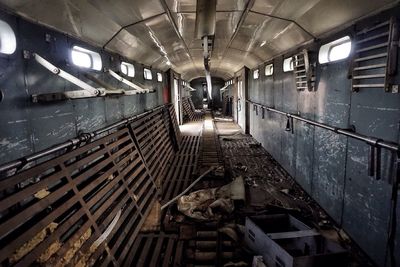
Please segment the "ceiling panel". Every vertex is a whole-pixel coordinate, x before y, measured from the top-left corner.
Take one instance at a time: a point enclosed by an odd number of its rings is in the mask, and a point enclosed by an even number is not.
[[[161,5],[159,0],[134,0],[136,1],[128,0],[88,0],[89,3],[99,11],[103,13],[106,17],[112,20],[116,23],[122,27],[162,13],[165,12]],[[112,3],[112,6],[109,4]]]
[[[39,2],[34,0],[18,1],[0,1],[5,4],[10,8],[22,16],[67,33],[89,42],[99,45],[101,45],[108,41],[120,28],[118,24],[104,16],[99,15],[93,6],[86,1],[72,0],[60,0],[56,1],[52,0],[43,0]]]
[[[294,1],[288,0],[283,0],[285,1],[280,1],[272,11],[270,14],[279,17],[294,20],[298,19],[300,17],[309,10],[313,8],[314,6],[320,2],[324,2],[324,0],[298,0]],[[335,1],[328,0],[328,1],[333,2]],[[263,13],[267,13],[265,12],[261,11]]]
[[[195,13],[196,11],[196,0],[166,0],[166,2],[169,8],[172,12],[179,12],[188,13],[190,12]],[[216,10],[219,11],[243,11],[245,8],[248,2],[248,0],[218,0]]]
[[[346,0],[337,0],[333,1],[325,0],[320,2],[298,19],[297,22],[315,35],[320,35],[341,25],[380,9],[384,8],[387,5],[398,2],[399,1],[383,0],[368,1],[362,0],[354,0],[350,1]]]
[[[195,39],[194,33],[196,14],[196,0],[66,0],[0,0],[1,4],[20,15],[76,37],[82,40],[108,49],[140,63],[165,70],[169,68],[168,61],[172,63],[172,68],[179,72],[188,80],[203,74],[203,60],[201,40]],[[399,3],[393,0],[295,0],[255,0],[250,12],[244,12],[250,0],[217,0],[216,29],[211,61],[211,75],[225,77],[232,74],[244,66],[254,67],[313,38],[294,23],[296,22],[317,37],[344,24],[383,8],[389,4]],[[176,32],[162,5],[164,1],[169,8],[178,32]],[[238,23],[244,13],[243,24],[237,29]],[[235,39],[229,43],[236,30]]]
[[[147,46],[144,42],[126,30],[122,30],[107,46],[106,48],[110,50],[118,53],[128,58],[137,60],[139,62],[146,65],[150,65],[160,57],[162,57],[158,51],[151,49],[142,49]]]
[[[289,23],[285,21],[278,20],[274,20],[268,17],[267,17],[253,13],[249,13],[246,18],[236,37],[232,42],[231,47],[232,47],[246,51],[252,50],[255,46],[260,46],[263,42],[271,39],[278,33],[285,29],[285,28]]]

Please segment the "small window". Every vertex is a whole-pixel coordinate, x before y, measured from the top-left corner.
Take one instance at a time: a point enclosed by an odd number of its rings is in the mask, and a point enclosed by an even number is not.
[[[163,80],[163,78],[162,73],[157,73],[157,80],[158,82],[162,82]]]
[[[152,80],[152,73],[150,69],[145,68],[144,71],[144,78],[147,80]]]
[[[16,37],[14,32],[10,26],[10,25],[5,22],[0,20],[0,53],[10,55],[14,53],[16,49]]]
[[[85,68],[90,68],[96,70],[101,70],[102,68],[102,62],[100,54],[78,46],[74,46],[71,52],[72,62],[77,66]]]
[[[283,71],[286,72],[292,71],[294,70],[293,59],[294,58],[290,57],[285,59],[284,58],[283,67]]]
[[[135,75],[135,70],[134,65],[126,62],[122,62],[120,67],[121,71],[124,75],[126,75],[130,77],[134,77]]]
[[[270,65],[266,65],[265,68],[265,76],[269,76],[273,75],[273,64],[268,64]]]
[[[350,54],[351,50],[351,40],[349,36],[344,37],[324,45],[320,47],[319,54],[319,63],[321,64],[335,61],[347,58]]]
[[[259,69],[255,70],[253,72],[253,79],[258,79],[259,77]]]

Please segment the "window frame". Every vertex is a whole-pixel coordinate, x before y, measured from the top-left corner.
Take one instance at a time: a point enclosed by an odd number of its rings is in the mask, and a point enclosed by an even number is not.
[[[328,62],[335,62],[341,60],[346,59],[350,56],[351,50],[351,39],[347,40],[344,40],[341,42],[337,44],[330,46],[328,52]],[[347,56],[343,58],[332,60],[331,58],[331,54],[333,49],[344,44],[347,44],[345,43],[350,43],[350,48],[349,52]]]
[[[161,82],[159,83],[163,82],[163,76],[161,72],[157,72],[156,76],[157,74],[157,82]]]
[[[294,70],[294,63],[293,56],[289,57],[288,57],[284,59],[283,64],[283,72],[285,73],[289,72],[293,72]],[[284,62],[286,62],[289,61],[289,69],[284,68],[288,65]]]
[[[267,77],[273,76],[274,70],[274,64],[272,63],[265,65],[264,70],[264,75]],[[267,70],[268,66],[271,71],[270,74],[265,73],[267,72]]]
[[[0,55],[8,56],[12,55],[16,52],[17,48],[17,40],[16,35],[14,30],[9,23],[4,20],[0,19]],[[3,48],[6,47],[6,49]]]
[[[253,80],[255,80],[259,79],[260,75],[259,77],[259,68],[254,70],[253,71]]]
[[[152,72],[151,69],[147,68],[144,68],[143,71],[143,75],[145,80],[153,80]],[[151,75],[150,76],[149,78],[147,74]]]
[[[326,64],[339,62],[345,60],[347,60],[351,55],[353,47],[353,41],[350,35],[347,35],[340,38],[339,38],[320,46],[318,54],[318,63],[321,64]],[[331,60],[331,53],[334,48],[344,44],[346,43],[350,43],[350,49],[346,57],[334,60]],[[321,59],[323,59],[323,62],[321,62]]]
[[[135,77],[136,74],[135,67],[133,64],[126,62],[122,61],[120,65],[120,69],[123,74],[127,76],[132,78]],[[124,73],[124,71],[122,69],[123,66],[126,67],[126,73]],[[133,74],[131,73],[132,71],[133,73]]]
[[[101,55],[97,52],[93,51],[77,45],[74,45],[71,49],[70,54],[72,61],[73,64],[77,67],[85,69],[89,69],[97,71],[101,71],[103,66]],[[79,65],[79,63],[77,63],[77,60],[75,56],[74,58],[74,53],[82,54],[87,55],[90,61],[90,66]]]

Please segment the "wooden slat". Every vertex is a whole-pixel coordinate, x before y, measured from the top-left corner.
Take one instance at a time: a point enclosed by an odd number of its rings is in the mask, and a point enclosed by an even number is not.
[[[102,234],[114,218],[119,210],[123,210],[122,219],[129,215],[140,219],[134,223],[118,223],[106,240],[111,240],[116,233],[126,239],[125,235],[120,233],[130,233],[129,239],[134,239],[144,221],[144,217],[150,210],[157,193],[154,181],[146,167],[127,128],[117,132],[102,138],[63,155],[50,160],[2,181],[2,191],[9,192],[0,200],[1,214],[5,215],[2,219],[0,230],[1,242],[8,240],[7,245],[1,248],[0,263],[13,264],[8,260],[14,252],[30,241],[32,248],[23,253],[16,266],[26,266],[31,264],[55,242],[60,242],[67,233],[67,240],[63,240],[60,248],[48,260],[62,259],[88,229],[93,228],[90,238],[83,243],[81,249],[82,253],[88,253],[98,257],[106,255],[105,263],[117,262],[114,257],[106,252],[107,245],[103,244],[93,253],[90,248],[95,239]],[[34,244],[31,240],[52,223],[56,223],[52,234],[47,234]],[[84,224],[68,234],[79,220]],[[65,213],[74,205],[80,205],[71,213]],[[118,237],[112,246],[116,247],[120,246]],[[154,127],[163,127],[162,123],[154,122]],[[29,179],[23,187],[17,185],[25,181]],[[43,196],[35,196],[39,191],[43,191]],[[79,260],[80,256],[76,255],[71,260]],[[24,224],[28,219],[30,228]],[[98,258],[91,258],[94,262]]]

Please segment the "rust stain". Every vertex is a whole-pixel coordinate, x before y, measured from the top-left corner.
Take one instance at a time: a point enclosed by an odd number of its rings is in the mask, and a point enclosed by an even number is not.
[[[77,252],[78,252],[77,258],[78,257],[83,253],[79,251],[83,244],[85,242],[91,237],[92,233],[92,232],[91,228],[87,228],[89,229],[77,240],[75,242],[67,252],[63,258],[58,262],[57,267],[61,267],[66,265],[70,263],[70,262],[74,257]],[[72,264],[75,265],[76,267],[76,264]]]
[[[51,244],[46,250],[46,251],[41,254],[37,260],[38,262],[42,264],[47,262],[51,257],[53,255],[61,248],[62,244],[61,242],[57,240],[57,241]]]
[[[54,232],[58,225],[57,223],[52,222],[38,233],[30,240],[20,247],[20,248],[16,250],[10,258],[10,263],[14,263],[18,261],[31,251],[39,244],[50,234]]]
[[[159,201],[156,201],[154,205],[146,219],[140,231],[143,232],[159,231],[160,230],[161,218],[161,205]]]

